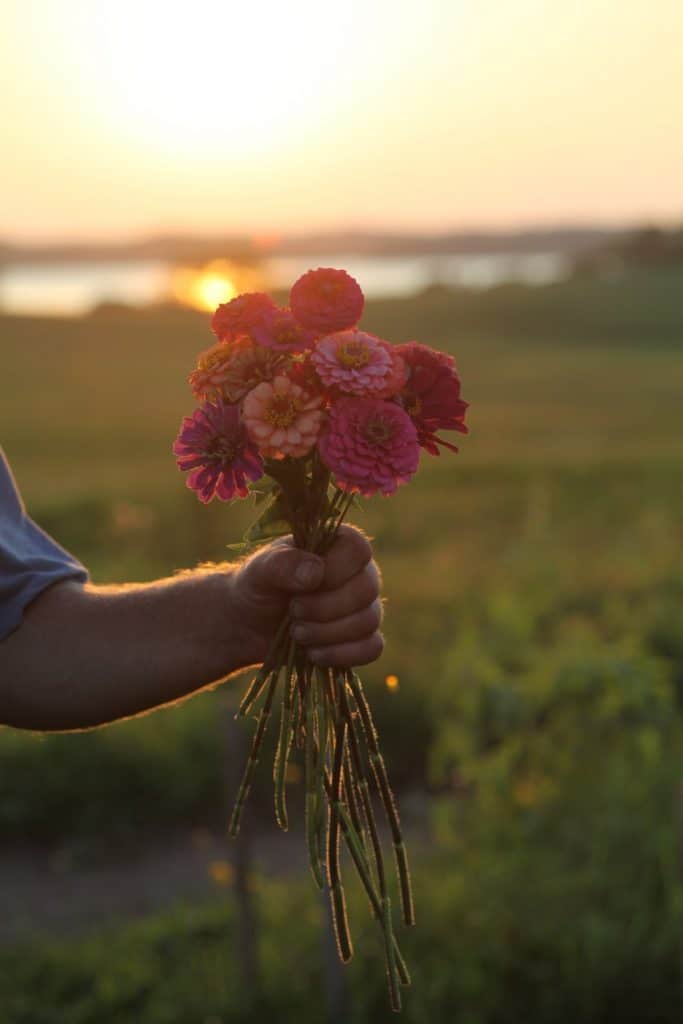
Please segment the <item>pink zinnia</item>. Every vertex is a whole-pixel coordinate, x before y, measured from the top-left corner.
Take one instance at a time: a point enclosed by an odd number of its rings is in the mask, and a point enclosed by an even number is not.
[[[285,376],[278,376],[271,382],[264,382],[248,393],[243,402],[243,418],[250,436],[264,456],[277,458],[288,455],[295,457],[306,455],[316,443],[323,418],[323,396],[309,393]]]
[[[389,397],[401,390],[406,378],[406,370],[398,351],[386,342],[370,334],[357,330],[349,330],[328,335],[319,341],[311,357],[318,375],[325,384],[347,394],[358,396],[369,395],[379,397]]]
[[[332,406],[327,425],[318,442],[319,449],[324,462],[333,473],[338,487],[343,490],[358,493],[368,497],[379,491],[385,495],[393,494],[399,485],[408,481],[417,470],[420,451],[415,427],[410,418],[396,403],[370,398],[343,398]]]
[[[315,333],[302,326],[294,317],[290,310],[276,307],[265,316],[262,321],[251,329],[251,336],[260,345],[281,352],[299,353],[311,348],[315,339]]]
[[[226,303],[219,305],[212,317],[211,326],[214,333],[221,342],[230,342],[245,334],[249,334],[253,328],[258,326],[277,308],[271,298],[265,293],[244,293]]]
[[[185,417],[173,448],[178,467],[182,471],[191,471],[186,482],[188,487],[196,491],[200,502],[209,503],[214,496],[226,502],[237,496],[242,498],[248,495],[247,481],[257,481],[263,474],[263,464],[256,447],[249,439],[237,407],[220,402],[205,402],[189,417]]]
[[[398,345],[397,350],[404,360],[408,370],[408,379],[399,396],[399,401],[415,424],[420,445],[433,455],[439,455],[439,444],[457,452],[457,447],[437,436],[436,431],[440,429],[455,430],[465,434],[469,432],[464,420],[468,404],[460,398],[461,384],[453,357],[445,353],[415,342]]]
[[[319,268],[307,272],[296,281],[290,292],[290,307],[297,320],[305,327],[315,331],[319,334],[327,334],[349,328],[357,324],[360,319],[364,304],[363,292],[357,282],[346,271],[332,268]]]

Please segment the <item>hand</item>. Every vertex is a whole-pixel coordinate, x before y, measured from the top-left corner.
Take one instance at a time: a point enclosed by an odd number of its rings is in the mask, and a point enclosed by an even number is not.
[[[296,549],[291,538],[275,541],[252,556],[240,567],[232,580],[237,603],[236,614],[254,642],[255,661],[262,661],[277,627],[288,610],[292,618],[291,634],[298,643],[306,648],[310,659],[318,664],[343,667],[366,664],[378,658],[382,652],[384,644],[380,628],[382,617],[379,570],[372,558],[372,549],[367,539],[355,528],[343,525],[327,555],[322,557]]]

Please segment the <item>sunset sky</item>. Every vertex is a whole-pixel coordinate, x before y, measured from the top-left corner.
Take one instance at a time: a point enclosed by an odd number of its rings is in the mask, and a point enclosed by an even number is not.
[[[262,232],[354,227],[440,230],[596,221],[682,220],[683,216],[683,2],[678,0],[455,0],[289,0],[285,3],[131,0],[7,0],[0,6],[1,132],[0,239],[119,238],[160,231]]]

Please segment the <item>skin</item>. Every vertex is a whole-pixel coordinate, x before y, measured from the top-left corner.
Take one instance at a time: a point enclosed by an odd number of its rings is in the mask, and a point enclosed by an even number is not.
[[[290,537],[273,542],[243,562],[202,568],[151,583],[108,587],[65,581],[49,587],[27,607],[21,626],[0,643],[0,723],[28,730],[63,731],[83,729],[130,717],[179,700],[216,683],[235,672],[263,661],[274,633],[287,610],[292,618],[292,634],[316,663],[335,666],[365,665],[382,654],[380,578],[368,540],[358,531],[345,525],[325,558],[295,549]]]

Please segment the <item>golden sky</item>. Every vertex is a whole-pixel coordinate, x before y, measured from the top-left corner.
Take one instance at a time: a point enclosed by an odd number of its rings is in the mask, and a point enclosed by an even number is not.
[[[0,238],[33,239],[139,236],[151,231],[268,231],[350,227],[441,230],[565,222],[683,218],[683,0],[347,0],[343,3],[320,0],[219,0],[6,0],[0,5],[1,131]]]

